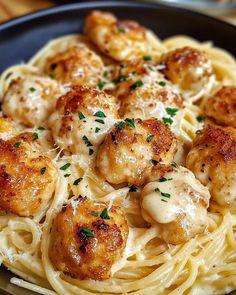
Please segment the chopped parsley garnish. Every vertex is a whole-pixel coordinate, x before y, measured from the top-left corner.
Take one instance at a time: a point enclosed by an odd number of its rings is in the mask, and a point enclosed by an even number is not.
[[[197,121],[200,123],[204,121],[204,117],[203,117],[199,115],[199,116],[196,117]]]
[[[108,71],[104,71],[103,73],[103,77],[106,78],[108,75]]]
[[[82,139],[86,145],[88,147],[92,146],[92,145],[88,138],[86,138],[88,137],[84,135],[82,138]]]
[[[105,112],[99,111],[97,111],[94,115],[94,116],[102,118],[105,118],[107,116],[103,113]]]
[[[163,81],[159,81],[158,84],[159,85],[162,87],[163,87],[167,84]]]
[[[118,29],[118,33],[119,32],[125,33],[127,31],[123,28],[119,27]]]
[[[159,182],[166,182],[168,179],[164,177],[161,177],[159,180]]]
[[[70,176],[72,174],[65,174],[64,177],[66,178]]]
[[[84,228],[80,231],[81,235],[84,235],[88,238],[95,238],[94,231],[88,228]]]
[[[124,123],[126,122],[122,121],[120,122],[115,124],[115,126],[119,128],[121,130],[123,130],[124,129],[126,124]]]
[[[112,81],[114,84],[117,84],[127,80],[127,76],[122,75]]]
[[[48,78],[49,77],[53,79],[55,76],[54,74],[48,74]]]
[[[143,60],[145,61],[149,61],[152,60],[152,57],[148,55],[144,55],[146,56],[143,56]]]
[[[20,147],[21,143],[22,142],[16,142],[13,146],[17,148]]]
[[[33,133],[33,140],[37,140],[39,137],[37,133]]]
[[[100,119],[96,119],[95,121],[101,124],[105,124],[104,120]]]
[[[40,171],[42,175],[45,174],[46,170],[46,167],[42,167],[40,170]]]
[[[97,86],[101,91],[103,89],[106,84],[106,82],[104,81],[100,81],[97,85]]]
[[[155,135],[151,135],[147,136],[146,140],[147,142],[151,142],[153,140],[154,136]]]
[[[155,192],[159,192],[161,195],[162,196],[166,198],[170,198],[172,196],[168,193],[161,192],[159,188],[157,188],[156,187]]]
[[[42,131],[46,130],[43,126],[39,126],[38,129],[38,130]]]
[[[93,212],[95,211],[91,212],[91,215],[94,217],[98,217],[99,215],[99,213],[97,212]]]
[[[170,118],[163,117],[162,119],[166,126],[167,125],[171,125],[173,122],[174,121]]]
[[[92,155],[94,152],[94,150],[90,148],[89,149],[89,155]]]
[[[202,131],[201,130],[197,130],[195,133],[195,134],[199,134],[197,135],[202,134]]]
[[[176,162],[172,162],[171,166],[175,167],[176,169],[177,167],[178,166]]]
[[[135,123],[133,117],[132,119],[128,118],[127,118],[124,120],[126,124],[130,126],[132,128],[136,127],[135,126]]]
[[[141,87],[143,84],[142,80],[139,80],[137,81],[129,87],[130,90],[134,90],[138,87]]]
[[[161,201],[166,202],[168,201],[164,199],[160,199],[162,200]]]
[[[95,133],[98,133],[101,129],[97,127],[95,129]]]
[[[134,185],[131,185],[129,188],[129,192],[136,192],[138,188]]]
[[[166,111],[171,117],[174,117],[178,111],[178,109],[176,108],[170,108],[168,107],[167,106]]]
[[[28,89],[32,92],[36,91],[36,88],[32,87],[31,87]]]
[[[151,71],[155,71],[154,67],[153,67],[149,65],[146,67]]]
[[[66,164],[60,167],[61,168],[59,169],[64,171],[68,169],[71,165],[70,163],[66,163]]]
[[[104,208],[101,214],[100,215],[101,218],[104,219],[110,219],[110,217],[108,213],[108,208]]]
[[[80,120],[85,119],[85,117],[83,113],[82,112],[78,112],[78,116]]]
[[[73,183],[73,185],[77,185],[81,182],[83,178],[79,177],[81,178],[76,179]]]
[[[158,164],[158,161],[153,159],[151,161],[154,167],[155,166]]]

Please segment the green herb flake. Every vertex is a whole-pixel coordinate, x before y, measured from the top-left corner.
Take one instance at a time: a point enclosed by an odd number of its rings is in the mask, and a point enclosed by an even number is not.
[[[42,167],[40,170],[40,171],[42,175],[45,174],[46,170],[46,167]]]
[[[41,131],[47,130],[42,126],[39,126],[37,129]]]
[[[151,161],[154,167],[155,166],[159,163],[157,160],[156,160],[152,159]]]
[[[160,199],[162,200],[161,201],[166,202],[168,201],[164,199]]]
[[[110,217],[108,213],[108,208],[104,208],[101,214],[100,215],[101,218],[104,219],[110,219]]]
[[[104,81],[100,81],[97,85],[97,86],[101,91],[103,89],[106,84],[106,82]]]
[[[32,92],[35,92],[36,90],[36,88],[32,87],[31,87],[28,89]]]
[[[66,163],[66,164],[60,167],[61,168],[59,169],[64,171],[68,169],[71,165],[70,163]]]
[[[172,162],[171,166],[175,167],[176,169],[177,167],[178,166],[176,162]]]
[[[35,133],[37,132],[33,133],[33,139],[34,141],[38,139],[39,137],[37,133]]]
[[[155,71],[154,67],[153,67],[149,65],[146,67],[151,71]]]
[[[95,121],[101,124],[105,124],[104,120],[100,119],[96,119]]]
[[[151,135],[147,136],[146,140],[147,142],[151,142],[153,140],[154,136],[155,135]]]
[[[126,31],[124,28],[120,27],[118,28],[118,32],[125,33]]]
[[[103,113],[105,112],[99,111],[97,111],[94,115],[94,116],[102,118],[105,118],[107,116]]]
[[[167,180],[167,178],[163,177],[162,176],[159,180],[159,182],[166,182]]]
[[[163,87],[167,84],[163,81],[159,81],[158,83],[157,81],[158,85],[160,85],[162,87]]]
[[[64,177],[67,178],[72,174],[65,174]]]
[[[20,147],[21,143],[22,142],[16,142],[16,144],[15,142],[13,146],[17,148]]]
[[[131,90],[131,91],[136,89],[137,88],[142,86],[143,84],[142,80],[139,80],[137,81],[128,88]]]
[[[118,84],[122,82],[127,80],[128,77],[123,75],[120,76],[112,81],[114,84]]]
[[[81,182],[83,178],[79,177],[81,178],[76,179],[73,183],[73,185],[77,185]]]
[[[139,189],[134,185],[131,185],[129,188],[129,192],[135,192]]]
[[[173,122],[174,121],[170,118],[163,117],[162,119],[166,126],[167,125],[171,125]]]
[[[152,59],[153,58],[149,55],[145,55],[144,57],[143,55],[143,60],[146,61],[151,61]]]
[[[104,71],[103,73],[103,77],[106,78],[107,78],[108,74],[108,71]]]
[[[94,150],[90,148],[89,149],[89,155],[92,155],[94,152]]]
[[[78,112],[78,116],[80,120],[86,119],[85,118],[85,117],[83,113],[82,112]]]
[[[200,123],[204,121],[204,117],[199,115],[199,116],[196,117],[197,121]]]
[[[92,145],[88,138],[86,138],[88,137],[84,135],[82,138],[82,139],[86,145],[88,147],[92,146]]]
[[[94,217],[98,217],[99,215],[99,213],[97,212],[93,212],[95,211],[91,212],[91,215]]]
[[[159,188],[158,187],[153,191],[157,192],[161,192]]]
[[[114,125],[119,128],[121,130],[123,130],[125,127],[126,123],[123,121],[119,122]]]
[[[171,117],[174,117],[178,111],[178,109],[176,108],[170,108],[168,107],[167,106],[166,111]]]
[[[97,127],[95,129],[95,133],[98,133],[101,129]]]
[[[85,235],[86,235],[87,238],[95,238],[94,231],[88,228],[83,228],[80,232]]]
[[[133,117],[132,119],[128,118],[127,118],[124,120],[126,124],[130,126],[131,128],[135,128],[135,123]]]
[[[48,74],[48,77],[53,78],[51,79],[55,78],[55,75],[54,74]]]
[[[161,192],[161,194],[163,197],[170,198],[172,196],[168,193]]]

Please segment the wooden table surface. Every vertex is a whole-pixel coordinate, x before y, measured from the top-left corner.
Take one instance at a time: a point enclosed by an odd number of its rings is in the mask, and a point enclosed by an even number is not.
[[[0,22],[3,22],[12,18],[41,9],[58,5],[59,2],[55,0],[0,0]],[[233,11],[221,13],[215,16],[236,25],[236,10]],[[66,3],[66,1],[63,2]]]

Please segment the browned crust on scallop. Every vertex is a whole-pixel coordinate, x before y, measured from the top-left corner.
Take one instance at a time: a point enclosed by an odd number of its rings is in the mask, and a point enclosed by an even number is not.
[[[62,209],[55,218],[52,231],[52,240],[49,254],[52,262],[55,268],[73,277],[81,279],[85,279],[104,280],[109,278],[111,267],[117,258],[121,256],[126,243],[128,232],[128,227],[124,216],[120,208],[114,205],[108,210],[110,219],[102,219],[100,215],[103,209],[107,207],[107,204],[101,202],[98,206],[94,206],[94,203],[86,198],[79,197],[77,200],[78,204],[74,210],[71,205],[64,205]],[[95,237],[87,237],[83,232],[84,227],[93,231]],[[94,212],[98,213],[97,217],[93,216]]]
[[[5,211],[11,213],[21,216],[29,216],[35,213],[51,198],[52,192],[52,188],[54,181],[52,177],[52,170],[55,173],[49,158],[40,154],[36,150],[34,155],[34,149],[30,147],[29,143],[33,142],[33,134],[26,132],[6,141],[0,139],[0,208]],[[15,142],[21,142],[20,147],[14,147]],[[42,174],[41,169],[46,166],[46,172]]]
[[[223,86],[222,88],[206,101],[203,107],[203,109],[206,115],[212,118],[219,124],[231,126],[236,127],[236,87],[234,86]]]

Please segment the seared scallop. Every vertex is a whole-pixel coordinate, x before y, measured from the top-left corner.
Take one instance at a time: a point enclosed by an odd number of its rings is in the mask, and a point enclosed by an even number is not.
[[[144,219],[150,223],[158,225],[159,231],[159,237],[167,243],[174,244],[180,244],[186,242],[198,234],[203,233],[207,226],[207,209],[209,205],[210,194],[207,188],[202,185],[195,177],[193,173],[184,167],[175,168],[170,166],[169,170],[157,181],[148,183],[142,190],[141,201],[142,214]]]
[[[2,108],[4,114],[21,123],[25,125],[30,127],[37,126],[43,123],[48,117],[52,111],[55,105],[56,101],[60,94],[60,90],[57,82],[50,78],[45,77],[33,76],[34,75],[23,78],[18,78],[10,83],[9,87],[4,95]]]
[[[141,185],[148,181],[151,177],[154,168],[158,170],[159,166],[162,167],[162,164],[168,164],[172,162],[176,148],[176,141],[174,136],[168,127],[163,122],[153,119],[143,121],[140,119],[135,119],[137,120],[127,118],[123,121],[119,122],[109,133],[99,148],[96,161],[96,164],[99,170],[108,182],[115,184],[125,183]]]
[[[105,54],[114,59],[118,61],[127,60],[136,57],[142,57],[147,51],[147,44],[145,28],[144,28],[134,21],[128,20],[119,21],[113,14],[95,11],[88,15],[85,21],[85,25],[84,32],[90,39],[93,43],[97,45],[100,50]]]
[[[87,156],[92,156],[110,128],[114,125],[118,116],[116,100],[114,97],[107,94],[105,92],[83,86],[74,86],[70,91],[58,99],[55,112],[50,116],[49,125],[51,128],[53,137],[56,142],[62,149],[66,149],[72,153]]]
[[[131,117],[145,119],[153,117],[161,119],[164,117],[170,117],[165,108],[174,108],[176,113],[182,106],[182,99],[175,86],[171,85],[157,69],[155,65],[149,62],[142,60],[132,60],[122,64],[114,81],[117,86],[115,92],[116,97],[121,101],[120,115],[123,117]]]
[[[120,258],[125,247],[128,234],[128,228],[126,220],[120,208],[112,205],[109,209],[107,204],[103,203],[95,203],[85,198],[80,197],[75,200],[71,200],[71,204],[64,205],[61,211],[57,215],[54,220],[51,235],[51,245],[49,253],[50,258],[55,268],[75,278],[84,279],[104,280],[109,278],[111,273],[111,268],[114,262]]]
[[[29,133],[22,133],[8,140],[4,140],[0,139],[0,209],[20,216],[30,216],[35,214],[46,206],[53,194],[57,172],[50,158],[42,154],[35,143],[36,139],[35,134]]]
[[[236,205],[236,133],[236,129],[232,127],[206,126],[194,141],[193,146],[186,159],[186,164],[189,169],[192,170],[196,177],[200,180],[202,184],[206,185],[209,189],[212,197],[215,201],[224,206],[229,205]]]
[[[205,100],[202,107],[205,114],[207,116],[211,118],[216,122],[221,125],[231,126],[236,127],[236,87],[234,86],[224,86],[210,98]]]
[[[203,94],[208,93],[211,89],[213,85],[213,71],[211,62],[205,52],[199,50],[195,48],[190,47],[186,47],[178,48],[163,55],[160,62],[163,67],[162,71],[167,79],[173,83],[178,85],[181,90],[193,92],[197,94],[198,92]],[[199,98],[198,96],[195,98]],[[188,99],[188,97],[185,98]]]
[[[64,51],[60,52],[49,58],[46,62],[44,70],[45,73],[50,75],[57,80],[58,80],[63,84],[67,86],[74,85],[86,85],[91,87],[95,87],[98,83],[104,67],[102,60],[97,54],[84,45],[79,45],[67,49]]]

